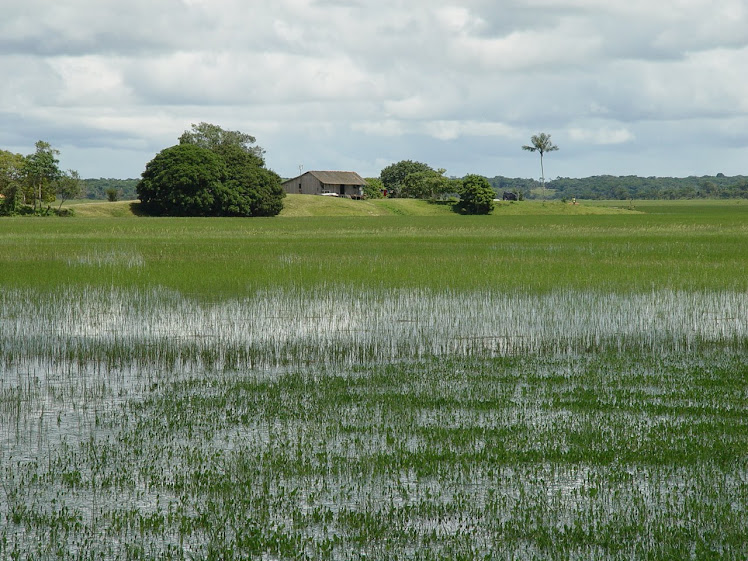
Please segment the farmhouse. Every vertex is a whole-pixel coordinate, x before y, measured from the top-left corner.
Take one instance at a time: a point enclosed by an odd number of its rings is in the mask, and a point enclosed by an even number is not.
[[[366,183],[364,179],[355,172],[343,171],[309,171],[297,177],[286,181],[282,185],[287,194],[334,194],[340,196],[346,196],[354,198],[362,198],[364,193],[363,188]]]

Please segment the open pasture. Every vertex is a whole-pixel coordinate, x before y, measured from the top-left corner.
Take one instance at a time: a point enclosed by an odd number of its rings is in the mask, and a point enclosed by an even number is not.
[[[692,205],[595,216],[578,215],[283,218],[265,220],[104,218],[0,220],[0,559],[742,559],[748,556],[748,206],[724,204],[701,211]]]

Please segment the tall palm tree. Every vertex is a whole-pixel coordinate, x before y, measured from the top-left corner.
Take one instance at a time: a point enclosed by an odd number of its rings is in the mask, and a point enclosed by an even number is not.
[[[539,133],[541,134],[531,136],[531,141],[532,145],[526,145],[522,146],[522,149],[532,152],[540,152],[541,170],[541,180],[543,192],[543,200],[545,203],[545,182],[543,162],[543,157],[545,153],[555,151],[559,149],[558,146],[553,144],[551,140],[551,135],[544,133]]]

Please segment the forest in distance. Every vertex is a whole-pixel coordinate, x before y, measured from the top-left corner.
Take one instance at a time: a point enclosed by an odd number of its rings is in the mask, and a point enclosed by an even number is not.
[[[546,183],[546,197],[550,199],[565,199],[623,200],[632,199],[665,200],[711,198],[748,198],[748,175],[728,176],[720,173],[714,176],[665,177],[614,176],[610,175],[593,176],[585,178],[557,178]],[[84,180],[84,197],[91,200],[107,200],[113,189],[120,200],[137,200],[136,188],[139,179],[89,178]],[[523,194],[526,199],[542,198],[540,181],[532,179],[496,176],[487,179],[499,196],[505,191],[515,191]]]

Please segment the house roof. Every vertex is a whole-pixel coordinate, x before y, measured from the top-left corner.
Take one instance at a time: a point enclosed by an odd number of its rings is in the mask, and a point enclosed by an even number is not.
[[[309,171],[302,175],[311,174],[323,184],[336,185],[366,185],[366,181],[356,172],[344,171]],[[298,179],[299,176],[291,181]]]
[[[366,185],[365,181],[357,172],[343,171],[310,171],[308,173],[314,176],[323,184],[335,184],[358,185]]]

